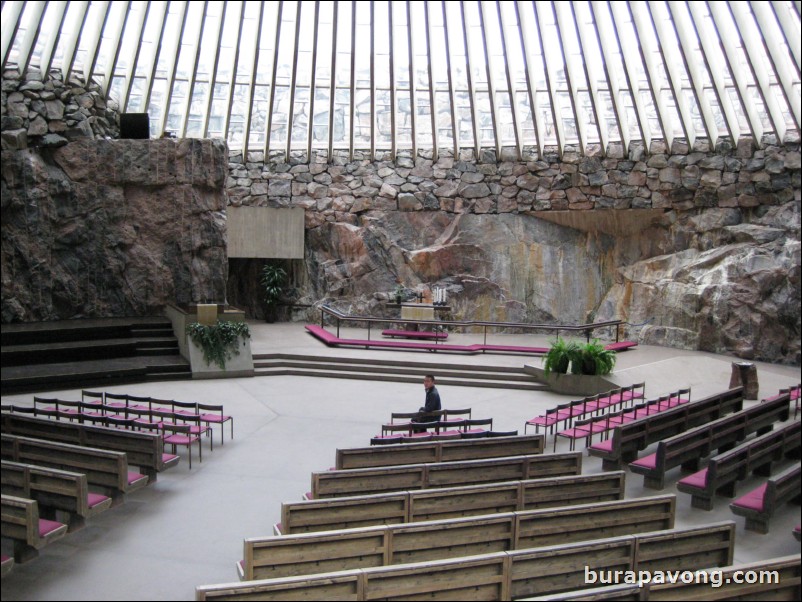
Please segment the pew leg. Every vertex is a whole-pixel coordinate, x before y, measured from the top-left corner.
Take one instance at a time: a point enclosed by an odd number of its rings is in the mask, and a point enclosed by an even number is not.
[[[760,476],[767,477],[771,476],[771,463],[767,463],[760,466],[754,467],[753,474]]]
[[[664,489],[664,475],[658,475],[656,476],[644,476],[644,482],[643,487],[651,489],[660,490]]]
[[[694,495],[691,499],[691,504],[693,508],[709,511],[713,509],[713,502],[712,498],[706,498]]]
[[[13,554],[15,563],[22,564],[37,557],[39,553],[37,549],[20,540],[14,540],[14,549]]]
[[[602,461],[602,466],[603,470],[608,471],[615,471],[621,469],[621,464],[619,460],[615,459],[610,459],[604,458]]]
[[[698,457],[687,461],[686,461],[681,464],[681,470],[688,472],[695,472],[699,470],[699,466],[700,462]]]
[[[735,496],[736,488],[736,482],[732,482],[724,485],[718,488],[716,492],[721,495],[731,498]]]
[[[746,518],[745,529],[749,531],[755,532],[761,534],[768,534],[769,530],[768,521],[767,519],[755,518]]]

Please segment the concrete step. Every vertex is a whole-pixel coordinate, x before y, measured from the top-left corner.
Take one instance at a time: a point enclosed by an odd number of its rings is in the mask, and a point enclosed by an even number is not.
[[[289,375],[394,382],[419,383],[424,375],[435,370],[438,384],[453,386],[463,386],[531,390],[545,390],[544,386],[536,381],[521,368],[467,365],[463,364],[438,364],[435,369],[432,364],[422,362],[373,360],[346,358],[310,356],[297,356],[281,354],[261,354],[254,357],[255,375],[260,376]]]

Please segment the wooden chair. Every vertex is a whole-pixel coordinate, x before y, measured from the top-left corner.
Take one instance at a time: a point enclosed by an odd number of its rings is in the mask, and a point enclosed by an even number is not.
[[[223,409],[223,405],[214,405],[197,403],[197,410],[200,415],[200,421],[209,426],[213,424],[219,424],[221,427],[221,444],[224,444],[223,425],[227,422],[231,422],[231,431],[230,435],[233,440],[233,416],[225,415]]]
[[[160,425],[163,433],[164,443],[172,445],[173,452],[175,455],[177,446],[183,446],[188,448],[189,454],[189,468],[191,471],[192,463],[192,456],[191,449],[193,444],[197,443],[199,452],[199,461],[202,462],[202,450],[200,437],[191,433],[189,424],[177,424],[164,422]]]

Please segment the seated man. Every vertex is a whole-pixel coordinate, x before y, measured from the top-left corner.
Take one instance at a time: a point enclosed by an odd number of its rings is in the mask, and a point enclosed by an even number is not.
[[[426,375],[424,378],[424,387],[426,392],[425,405],[419,409],[418,416],[412,419],[412,422],[421,423],[426,423],[439,422],[441,417],[439,413],[441,409],[441,403],[439,394],[435,386],[435,377],[432,375]]]

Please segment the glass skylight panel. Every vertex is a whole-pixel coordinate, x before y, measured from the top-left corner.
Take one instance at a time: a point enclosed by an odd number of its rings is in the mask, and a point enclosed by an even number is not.
[[[577,1],[573,3],[487,0],[445,1],[305,2],[186,2],[160,0],[124,2],[92,1],[4,2],[1,10],[4,69],[59,69],[65,78],[72,72],[94,80],[127,111],[149,111],[154,137],[169,129],[180,136],[224,137],[232,149],[283,151],[315,148],[382,151],[402,148],[448,150],[535,146],[542,153],[547,145],[601,143],[603,153],[610,141],[667,138],[739,137],[752,135],[759,145],[766,132],[799,139],[801,34],[799,10],[792,2],[690,2],[657,0],[646,2]]]

